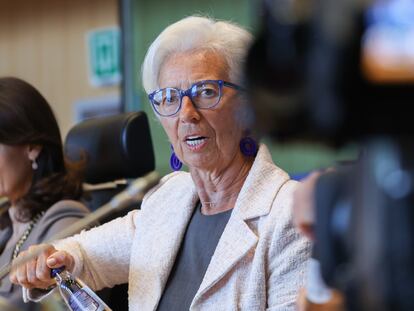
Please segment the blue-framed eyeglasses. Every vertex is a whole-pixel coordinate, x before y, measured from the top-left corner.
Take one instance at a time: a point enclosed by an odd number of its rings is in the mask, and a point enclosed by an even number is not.
[[[158,115],[166,117],[173,116],[181,109],[183,96],[188,96],[191,100],[194,106],[198,109],[212,109],[219,103],[222,96],[222,90],[223,86],[230,87],[237,90],[243,90],[243,88],[235,84],[221,80],[203,80],[192,84],[190,88],[186,90],[182,90],[177,88],[169,87],[157,90],[148,95],[150,101],[154,110]]]

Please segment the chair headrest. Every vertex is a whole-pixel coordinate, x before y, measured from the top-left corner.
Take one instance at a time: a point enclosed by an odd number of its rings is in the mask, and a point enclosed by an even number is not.
[[[89,183],[99,183],[126,178],[137,178],[155,169],[154,154],[147,117],[144,112],[131,112],[116,115],[96,118],[86,120],[74,126],[69,132],[66,138],[65,145],[65,153],[68,158],[73,161],[78,161],[86,156],[85,181]]]

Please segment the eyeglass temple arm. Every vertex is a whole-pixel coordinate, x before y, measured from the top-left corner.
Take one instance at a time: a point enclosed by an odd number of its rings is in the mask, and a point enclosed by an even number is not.
[[[225,81],[223,81],[223,85],[229,87],[242,91],[243,91],[247,90],[245,88],[233,83]]]

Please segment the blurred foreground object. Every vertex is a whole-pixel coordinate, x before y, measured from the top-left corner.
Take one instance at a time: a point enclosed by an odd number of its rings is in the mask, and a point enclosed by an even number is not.
[[[319,304],[309,301],[306,296],[306,292],[304,290],[299,293],[298,304],[298,311],[345,311],[344,306],[344,298],[342,294],[338,291],[334,290],[332,292],[332,296],[328,303]]]
[[[317,183],[315,196],[316,216],[315,231],[316,241],[314,256],[320,261],[323,278],[329,286],[338,289],[344,294],[347,310],[364,310],[387,311],[414,310],[414,217],[412,208],[414,201],[414,124],[410,110],[414,102],[414,1],[408,0],[359,1],[353,0],[319,1],[283,0],[264,0],[263,5],[263,28],[251,50],[247,65],[247,74],[251,100],[256,113],[258,130],[280,141],[306,140],[320,142],[335,148],[349,142],[358,142],[362,156],[354,165],[323,176]],[[303,216],[312,220],[312,213]]]
[[[257,118],[257,128],[263,132],[283,141],[296,139],[323,142],[332,146],[338,146],[350,141],[362,141],[376,135],[391,135],[398,136],[413,134],[413,124],[411,114],[407,113],[414,102],[414,49],[413,45],[414,25],[414,2],[410,0],[368,1],[344,0],[329,1],[322,0],[263,0],[263,27],[251,49],[247,64],[247,76],[250,94]],[[385,60],[383,54],[389,55]]]

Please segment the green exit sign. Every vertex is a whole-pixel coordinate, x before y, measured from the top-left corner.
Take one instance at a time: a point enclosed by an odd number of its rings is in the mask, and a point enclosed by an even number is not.
[[[102,86],[115,85],[119,83],[121,79],[120,64],[120,28],[113,27],[109,28],[98,29],[88,32],[87,36],[89,63],[89,78],[92,85],[97,86]]]

